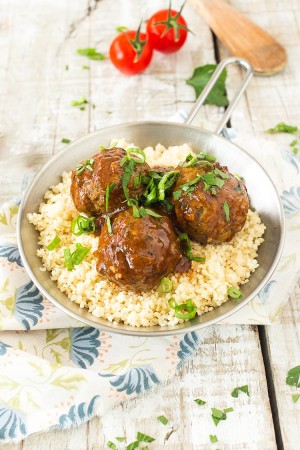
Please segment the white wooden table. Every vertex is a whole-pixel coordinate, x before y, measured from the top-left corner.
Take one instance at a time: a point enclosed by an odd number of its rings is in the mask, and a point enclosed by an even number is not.
[[[76,49],[95,46],[105,54],[119,24],[135,28],[141,19],[167,4],[162,1],[143,2],[136,0],[30,0],[12,0],[0,2],[0,134],[1,184],[0,201],[20,194],[22,187],[16,177],[11,176],[14,167],[40,166],[49,156],[63,147],[62,138],[74,139],[107,125],[134,120],[170,118],[179,108],[190,110],[194,100],[194,91],[184,83],[196,66],[212,62],[227,55],[226,51],[214,38],[206,24],[190,5],[186,5],[184,14],[194,32],[180,53],[166,57],[156,53],[149,69],[141,76],[127,78],[117,72],[109,61],[93,62],[76,55]],[[300,363],[299,309],[300,291],[298,285],[283,312],[280,323],[270,327],[238,325],[215,326],[213,338],[205,341],[195,358],[168,382],[135,401],[129,401],[120,405],[101,419],[95,419],[77,429],[61,432],[46,433],[28,438],[20,444],[2,446],[4,450],[29,449],[78,450],[107,448],[105,443],[116,435],[126,435],[130,442],[139,430],[157,439],[148,449],[248,449],[271,450],[275,449],[298,450],[300,446],[300,401],[294,405],[290,395],[295,392],[285,384],[287,371]],[[284,72],[271,78],[254,78],[231,120],[231,125],[241,132],[246,131],[256,136],[265,135],[264,131],[280,121],[300,125],[300,0],[232,0],[229,2],[270,31],[288,50],[289,64]],[[219,443],[212,446],[208,438],[208,418],[201,408],[195,408],[193,399],[203,398],[217,407],[224,407],[224,397],[232,386],[239,386],[241,380],[247,378],[252,398],[242,397],[238,409],[217,432]],[[222,113],[217,107],[204,108],[203,114],[212,129]],[[82,111],[71,107],[69,102],[84,96],[97,106]],[[228,88],[229,94],[240,78],[238,69],[229,70]],[[170,421],[167,427],[162,426],[154,418],[163,411]],[[89,65],[91,70],[82,70],[82,65]],[[8,177],[4,167],[10,167],[11,171]],[[286,139],[272,135],[269,139]]]

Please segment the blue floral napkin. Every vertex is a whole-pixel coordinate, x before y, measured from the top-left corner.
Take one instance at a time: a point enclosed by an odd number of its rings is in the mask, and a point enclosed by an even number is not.
[[[128,337],[120,336],[88,327],[82,328],[82,323],[64,314],[42,296],[25,271],[17,247],[15,232],[18,202],[12,201],[0,207],[0,331],[0,401],[0,442],[19,440],[30,434],[56,428],[67,428],[87,420],[95,414],[102,415],[117,402],[129,397],[133,397],[160,383],[173,374],[177,368],[196,352],[204,336],[208,337],[213,332],[213,328],[171,337],[151,338]],[[255,299],[238,313],[228,318],[225,323],[271,324],[277,319],[287,299],[299,268],[300,220],[300,189],[299,182],[300,160],[287,149],[281,149],[275,143],[243,135],[235,137],[235,141],[248,150],[269,172],[281,194],[287,220],[287,235],[283,254],[275,274]]]

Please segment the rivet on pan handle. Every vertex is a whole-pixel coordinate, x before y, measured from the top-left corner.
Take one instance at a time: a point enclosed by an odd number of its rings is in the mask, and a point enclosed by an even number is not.
[[[253,74],[253,69],[250,63],[244,59],[236,57],[229,57],[220,62],[206,86],[203,90],[194,106],[190,112],[185,122],[187,124],[191,124],[205,101],[208,95],[214,86],[222,72],[228,65],[233,64],[238,64],[243,67],[247,71],[239,89],[235,93],[233,98],[225,112],[222,118],[218,124],[215,130],[216,134],[220,134],[227,123],[230,117],[232,112],[236,106],[245,90]]]

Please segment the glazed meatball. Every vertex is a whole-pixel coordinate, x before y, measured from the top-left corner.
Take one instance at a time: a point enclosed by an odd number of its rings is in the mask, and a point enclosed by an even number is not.
[[[217,163],[213,164],[209,163],[204,163],[195,167],[179,167],[180,174],[173,189],[173,200],[177,222],[181,230],[186,233],[194,240],[200,243],[218,243],[230,241],[234,236],[238,232],[242,229],[245,223],[249,206],[249,201],[246,188],[244,182],[231,174],[225,166],[221,166]],[[199,177],[205,174],[211,174],[206,177],[207,182]],[[215,175],[217,182],[220,186],[212,184]],[[196,183],[190,183],[196,180]]]
[[[125,200],[125,196],[122,184],[122,181],[126,165],[121,166],[120,163],[126,155],[126,151],[121,148],[114,148],[103,150],[92,157],[92,164],[86,163],[86,168],[79,173],[77,169],[72,172],[71,195],[76,209],[87,214],[106,213],[105,202],[107,186],[114,183],[114,187],[109,195],[108,212],[113,211],[119,208]],[[135,179],[147,174],[150,169],[147,163],[140,164],[136,163],[134,169],[127,186],[129,198],[137,198],[143,193],[144,187],[141,183],[136,183]]]
[[[140,291],[152,289],[160,282],[161,278],[172,272],[181,258],[180,248],[178,238],[172,226],[171,220],[165,216],[158,219],[148,215],[142,218],[137,218],[133,217],[131,209],[119,213],[112,223],[112,234],[108,233],[107,225],[104,225],[99,240],[99,247],[95,254],[98,260],[97,265],[97,269],[99,273],[106,276],[111,280],[123,288],[136,291]]]

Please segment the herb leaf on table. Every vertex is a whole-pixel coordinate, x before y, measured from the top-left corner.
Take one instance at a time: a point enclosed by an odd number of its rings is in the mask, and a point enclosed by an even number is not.
[[[288,371],[288,375],[286,379],[286,384],[292,386],[296,386],[294,387],[300,388],[300,365],[293,368]]]
[[[216,68],[216,64],[206,64],[206,65],[195,68],[194,72],[191,78],[187,79],[186,82],[187,84],[192,86],[195,90],[196,96],[197,99],[207,84],[212,75]],[[227,106],[229,102],[228,101],[225,85],[227,74],[225,69],[221,74],[215,85],[209,94],[205,102],[205,104],[220,106]]]

